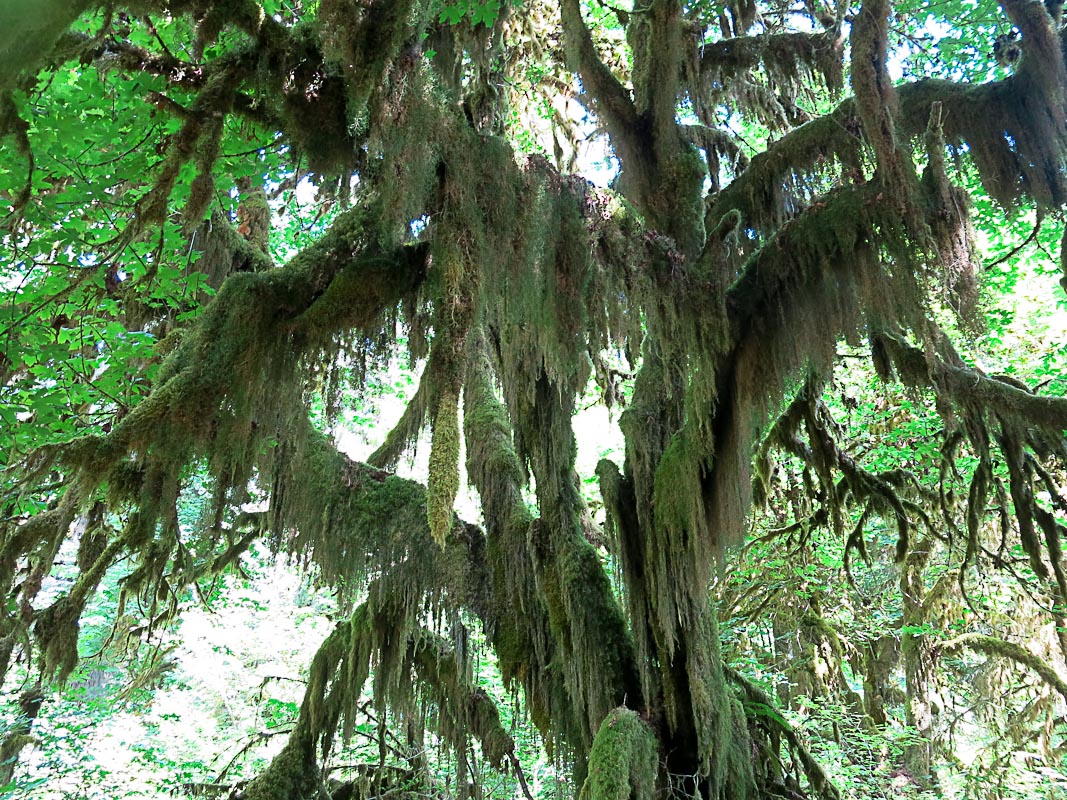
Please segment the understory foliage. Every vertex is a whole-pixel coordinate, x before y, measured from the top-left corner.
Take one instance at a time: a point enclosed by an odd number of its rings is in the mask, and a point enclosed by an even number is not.
[[[382,715],[432,729],[465,776],[475,749],[493,769],[522,770],[495,700],[473,681],[469,629],[482,630],[504,680],[581,797],[604,800],[842,797],[824,762],[887,730],[901,707],[911,737],[882,760],[912,791],[935,790],[956,731],[937,714],[979,699],[937,685],[952,670],[1024,670],[1039,693],[1022,721],[1009,706],[966,712],[966,725],[1030,748],[1037,734],[1044,762],[1062,766],[1067,666],[1067,565],[1063,559],[1067,409],[1063,382],[981,368],[987,324],[1004,295],[983,271],[978,219],[1036,218],[1033,242],[1067,202],[1067,39],[1058,2],[947,3],[936,15],[915,2],[646,1],[626,8],[577,0],[79,0],[48,0],[0,16],[0,134],[4,305],[0,309],[0,466],[4,466],[0,530],[0,675],[29,675],[19,718],[2,743],[0,778],[10,779],[50,681],[62,682],[78,667],[80,619],[106,576],[122,571],[113,636],[135,640],[174,619],[188,596],[235,567],[255,541],[296,558],[339,595],[344,614],[311,662],[300,711],[285,746],[259,776],[234,791],[248,800],[381,795],[388,787],[354,777],[326,785],[331,758],[353,734],[366,692]],[[364,462],[340,451],[330,431],[345,402],[400,356],[420,365],[421,379],[394,430]],[[869,457],[881,434],[844,424],[862,389],[840,395],[844,357],[871,369],[862,397],[898,396],[928,428],[908,458]],[[597,464],[598,518],[578,472],[574,417],[589,387],[621,409],[622,457]],[[900,586],[890,623],[859,628],[839,609],[890,579]],[[985,72],[929,41],[966,9],[982,45]],[[984,615],[951,635],[980,582],[1019,607],[1018,625]],[[784,714],[842,702],[850,715],[804,734]],[[429,437],[426,484],[397,476],[398,462]],[[76,578],[54,595],[48,578],[68,543],[77,541]],[[453,510],[464,483],[480,498],[480,518],[461,519]],[[808,571],[817,540],[838,546],[828,572]],[[587,181],[595,150],[611,162],[610,187]],[[190,494],[207,484],[211,499],[189,520]],[[294,198],[317,186],[314,214]],[[464,800],[480,790],[463,779],[453,789]],[[1046,273],[1047,306],[1063,295]],[[787,692],[760,682],[782,674]]]

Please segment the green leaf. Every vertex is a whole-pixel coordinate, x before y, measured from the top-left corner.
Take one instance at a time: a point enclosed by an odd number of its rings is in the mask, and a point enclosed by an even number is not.
[[[499,0],[488,0],[488,2],[476,4],[471,13],[472,21],[475,25],[481,24],[491,28],[499,15],[500,9],[500,4]]]
[[[470,6],[466,1],[461,4],[451,5],[443,8],[438,21],[452,25],[458,24],[468,12]]]

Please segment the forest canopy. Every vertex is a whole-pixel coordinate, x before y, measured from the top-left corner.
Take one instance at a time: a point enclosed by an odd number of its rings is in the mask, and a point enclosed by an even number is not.
[[[160,681],[160,635],[267,554],[283,557],[336,600],[330,632],[308,664],[283,744],[248,778],[189,784],[181,791],[256,800],[487,796],[487,771],[505,776],[500,793],[533,800],[516,735],[526,725],[561,779],[552,792],[592,800],[920,797],[1052,797],[1067,787],[1067,237],[1067,36],[1060,1],[698,0],[0,0],[0,548],[0,678],[8,701],[0,750],[0,793],[32,791],[18,763],[39,746],[49,707],[94,664],[127,664],[144,687]],[[394,426],[365,453],[342,446],[354,415],[398,368],[417,377]],[[618,446],[602,445],[595,467],[578,456],[591,434],[578,421],[590,405],[609,408]],[[375,757],[351,760],[372,708]],[[483,661],[500,677],[494,694],[481,681]]]

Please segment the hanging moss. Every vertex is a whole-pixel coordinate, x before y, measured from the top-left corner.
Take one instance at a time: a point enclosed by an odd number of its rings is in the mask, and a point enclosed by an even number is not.
[[[319,4],[316,24],[324,55],[345,74],[344,84],[348,102],[340,105],[348,111],[350,120],[362,119],[367,112],[366,107],[371,94],[380,86],[387,67],[399,55],[406,38],[413,33],[413,13],[418,4],[409,0],[399,2],[366,4],[352,0],[325,0]]]
[[[987,635],[974,633],[962,635],[936,645],[937,649],[943,652],[952,652],[963,649],[969,649],[990,656],[1008,659],[1038,674],[1047,684],[1058,692],[1063,698],[1067,699],[1067,683],[1049,663],[1023,646]]]
[[[109,531],[107,527],[103,522],[103,516],[105,509],[103,503],[96,503],[86,515],[84,528],[79,539],[77,557],[77,563],[79,570],[83,573],[92,568],[104,551],[107,544]]]
[[[915,256],[896,217],[866,205],[867,189],[841,190],[822,205],[782,228],[777,239],[754,255],[727,294],[727,353],[718,342],[705,346],[702,333],[688,333],[689,343],[680,349],[693,364],[715,363],[713,370],[691,367],[685,394],[685,420],[660,444],[647,438],[647,426],[632,441],[663,449],[635,474],[639,517],[654,521],[655,541],[647,550],[652,601],[657,608],[664,644],[670,649],[674,631],[695,619],[693,609],[701,608],[711,567],[723,547],[742,537],[751,504],[751,460],[781,406],[781,398],[805,373],[824,375],[833,362],[839,336],[856,340],[864,321],[860,309],[867,309],[873,318],[922,319],[910,276],[884,273],[870,244],[875,241],[908,264]],[[662,403],[664,392],[680,390],[648,384],[653,404]],[[716,407],[714,422],[708,426],[708,407]],[[673,331],[669,318],[664,320],[665,331]]]
[[[929,122],[924,138],[928,161],[922,176],[922,190],[925,206],[924,215],[930,227],[932,244],[937,256],[933,269],[927,268],[923,277],[940,287],[946,306],[952,309],[966,329],[973,333],[979,330],[977,266],[979,259],[975,250],[976,235],[970,220],[971,200],[966,192],[952,184],[948,176],[945,152],[943,109],[940,103],[932,103]]]
[[[493,391],[484,340],[479,331],[471,342],[472,358],[465,384],[464,418],[469,474],[482,499],[488,534],[488,553],[495,595],[501,604],[487,628],[506,681],[517,683],[524,691],[530,715],[549,748],[558,751],[560,745],[576,754],[576,771],[584,761],[580,757],[591,740],[585,708],[570,696],[558,643],[552,633],[543,584],[530,546],[533,518],[520,492],[526,478],[514,448],[508,415]]]
[[[348,176],[356,166],[357,144],[352,134],[354,117],[349,114],[347,84],[324,59],[311,25],[294,27],[286,47],[277,55],[283,64],[282,69],[264,74],[261,78],[270,83],[269,95],[280,96],[279,111],[284,129],[297,151],[305,156],[312,171],[323,177]],[[285,77],[281,82],[276,81],[280,72]]]
[[[441,180],[440,169],[446,146],[462,143],[455,118],[442,110],[444,97],[417,71],[400,75],[386,113],[380,115],[370,133],[369,146],[377,158],[369,166],[371,171],[382,176],[380,183],[380,220],[377,225],[385,241],[403,242],[412,237],[412,221],[422,218],[427,209],[434,207]]]
[[[626,708],[617,708],[607,715],[598,730],[589,755],[588,775],[581,792],[582,800],[652,800],[655,795],[659,770],[659,743],[653,730],[636,712]]]
[[[838,27],[834,26],[825,31],[809,33],[782,33],[732,37],[700,46],[690,80],[691,89],[709,109],[727,101],[733,108],[741,109],[772,129],[789,128],[804,121],[806,115],[797,105],[802,93],[818,80],[832,96],[839,95],[843,87],[843,37]]]
[[[784,78],[799,89],[805,70],[818,74],[833,93],[843,90],[843,67],[841,57],[841,34],[836,28],[829,30],[813,33],[762,34],[754,36],[733,37],[706,44],[701,49],[702,68],[706,75],[710,70],[713,78],[730,77],[763,64],[771,76]]]
[[[432,366],[427,366],[420,380],[416,392],[408,401],[401,418],[388,434],[382,445],[368,457],[367,462],[373,466],[385,469],[394,469],[402,454],[414,446],[426,424],[431,407],[435,405],[436,392]]]
[[[388,307],[402,294],[412,290],[423,276],[426,256],[425,248],[414,246],[401,248],[387,257],[371,256],[348,265],[331,280],[326,288],[302,314],[291,323],[290,330],[303,334],[312,342],[324,342],[337,332],[369,328],[373,323],[373,317],[383,308]]]
[[[42,670],[66,677],[76,664],[79,607],[60,599],[47,608],[32,614],[21,613],[30,609],[54,563],[64,540],[76,518],[76,512],[82,497],[78,487],[71,486],[56,507],[40,513],[20,525],[6,529],[0,548],[0,576],[11,583],[19,574],[19,584],[10,594],[9,609],[0,618],[0,628],[3,638],[0,648],[0,681],[6,675],[16,643],[28,638],[30,623],[34,624],[35,639],[42,648],[50,647],[49,651],[41,650],[39,659]]]
[[[691,598],[701,596],[706,590],[709,566],[717,557],[713,541],[718,533],[700,537],[699,532],[708,531],[707,502],[702,483],[706,453],[692,441],[692,436],[684,430],[675,435],[661,457],[655,472],[652,506],[654,517],[654,538],[646,545],[644,554],[646,579],[666,655],[673,655],[676,631],[693,623]],[[678,534],[683,531],[690,532],[688,536]]]
[[[515,742],[502,725],[495,702],[484,690],[475,686],[458,661],[459,656],[438,638],[424,634],[412,641],[413,658],[419,677],[428,684],[437,703],[441,718],[438,730],[454,748],[466,748],[468,738],[472,736],[479,742],[486,760],[496,769],[503,769],[515,752]]]
[[[79,619],[84,606],[64,597],[50,606],[38,615],[34,628],[35,637],[41,645],[41,669],[43,674],[54,676],[61,684],[78,664],[78,651]]]
[[[697,149],[685,143],[679,143],[677,152],[671,155],[663,166],[657,180],[663,188],[664,196],[652,202],[663,208],[663,230],[674,239],[680,252],[692,256],[699,254],[705,243],[705,233],[704,216],[706,212],[704,184],[707,178],[707,168],[703,158]]]
[[[359,606],[350,620],[340,623],[320,646],[312,661],[307,685],[295,727],[283,749],[249,785],[241,796],[242,800],[310,800],[318,795],[322,779],[316,751],[320,746],[324,757],[328,754],[338,721],[345,713],[354,711],[368,673],[368,648],[360,646],[366,641],[372,616],[365,606]]]
[[[271,524],[279,549],[310,555],[319,566],[326,582],[351,582],[353,578],[368,574],[372,564],[387,564],[401,556],[412,537],[424,536],[427,544],[425,491],[418,484],[350,461],[321,433],[305,430],[294,445],[276,454],[273,462]],[[353,592],[358,585],[348,585]]]
[[[536,482],[538,502],[543,514],[529,533],[539,591],[543,595],[554,640],[559,648],[568,695],[581,725],[583,744],[587,748],[602,717],[627,697],[640,706],[640,681],[633,655],[633,644],[621,610],[593,547],[582,534],[583,507],[574,476],[575,441],[569,424],[574,398],[560,391],[543,375],[528,375],[513,401],[512,417],[516,419]]]
[[[316,790],[319,773],[317,751],[324,760],[329,755],[338,726],[347,740],[356,722],[361,693],[373,667],[373,700],[380,710],[390,709],[406,717],[424,719],[431,707],[436,709],[434,728],[459,755],[465,754],[469,737],[477,738],[488,761],[499,769],[514,759],[514,742],[501,724],[495,702],[474,685],[467,654],[453,649],[441,637],[422,628],[421,619],[425,615],[420,592],[405,599],[400,589],[411,587],[410,579],[394,582],[393,575],[382,575],[382,587],[372,586],[367,601],[358,607],[348,621],[339,624],[315,654],[296,727],[285,748],[266,772],[250,785],[248,798],[311,798]]]
[[[253,482],[270,493],[269,542],[311,563],[347,604],[365,589],[366,601],[326,642],[314,661],[297,730],[280,756],[247,793],[252,798],[310,797],[322,791],[318,764],[354,723],[355,704],[371,673],[376,704],[421,723],[431,698],[437,725],[463,767],[472,735],[495,766],[514,755],[493,703],[471,685],[463,614],[480,618],[509,687],[524,691],[532,718],[557,756],[573,759],[587,797],[648,800],[676,771],[708,800],[752,796],[757,777],[750,760],[767,758],[724,683],[708,583],[717,557],[747,531],[753,454],[780,442],[771,431],[802,386],[821,388],[840,340],[914,335],[921,348],[885,345],[883,366],[962,404],[964,382],[974,380],[972,401],[1006,418],[992,434],[978,412],[965,419],[979,453],[969,523],[973,550],[990,490],[995,447],[1007,456],[1012,496],[1035,569],[1061,559],[1062,526],[1034,501],[1029,453],[1062,451],[1063,406],[966,370],[938,340],[926,278],[967,256],[964,195],[947,178],[945,151],[968,152],[1003,202],[1063,200],[1064,119],[1059,44],[1037,5],[1003,4],[1023,32],[1027,54],[1015,79],[981,88],[924,82],[894,92],[884,70],[885,3],[870,6],[854,27],[854,100],[780,138],[705,203],[706,164],[676,118],[683,74],[700,121],[718,126],[719,98],[771,125],[801,121],[795,98],[814,80],[836,90],[842,81],[840,32],[738,38],[756,22],[757,3],[745,0],[721,7],[722,43],[703,45],[677,2],[619,13],[634,51],[633,93],[600,61],[577,0],[561,3],[564,45],[579,65],[584,96],[603,120],[624,170],[615,197],[534,158],[520,160],[496,129],[515,68],[499,47],[504,31],[437,31],[433,3],[322,0],[313,24],[276,23],[253,0],[231,0],[200,17],[194,51],[234,25],[241,41],[187,85],[199,95],[170,145],[157,187],[137,209],[140,221],[165,220],[170,187],[189,160],[199,169],[187,214],[199,221],[230,115],[282,129],[313,170],[358,186],[357,205],[287,266],[274,270],[226,225],[201,258],[215,280],[235,271],[169,354],[151,396],[105,437],[81,440],[51,463],[77,470],[64,510],[4,537],[0,569],[10,580],[27,560],[22,602],[32,599],[76,510],[90,507],[104,482],[117,510],[132,509],[120,543],[86,535],[76,592],[37,615],[45,668],[68,672],[77,647],[77,613],[115,546],[135,555],[127,589],[154,616],[166,614],[179,585],[232,560],[259,533],[244,521],[219,535]],[[348,459],[307,423],[307,373],[335,385],[338,364],[391,357],[398,321],[411,333],[410,356],[429,359],[423,381],[396,430],[371,461],[390,467],[428,424],[433,425],[428,488]],[[597,468],[612,521],[625,598],[616,598],[593,538],[575,470],[574,411],[592,375],[606,393],[618,389],[605,350],[643,364],[623,426],[628,461]],[[846,494],[897,520],[906,546],[908,511],[892,490],[844,462],[823,419],[809,406],[788,431],[797,440],[801,420],[811,446],[805,456],[838,528]],[[176,506],[185,470],[204,462],[216,485],[212,568],[196,563],[178,537]],[[455,519],[462,395],[468,475],[481,496],[487,534]],[[941,281],[944,300],[962,309],[970,278],[963,268]],[[928,165],[921,183],[910,167],[922,132]],[[709,148],[736,156],[737,145],[705,131]],[[536,513],[523,500],[531,476],[536,483]],[[431,63],[423,48],[440,40],[443,49]],[[261,197],[244,211],[265,214]]]
[[[546,551],[539,554],[544,561],[541,585],[546,597],[550,623],[561,651],[570,699],[586,714],[588,730],[593,731],[612,705],[626,699],[639,707],[643,704],[633,651],[633,642],[595,549],[583,538],[546,530],[541,526],[531,534],[536,546],[545,547]]]
[[[900,147],[927,130],[933,104],[940,104],[945,141],[956,154],[967,153],[977,167],[986,191],[1007,208],[1014,207],[1022,196],[1032,197],[1043,207],[1059,204],[1064,195],[1061,152],[1065,141],[1064,102],[1058,77],[1063,69],[1054,35],[1036,11],[1028,24],[1031,39],[1029,65],[1006,80],[979,85],[925,79],[896,89],[900,112],[895,117]],[[854,99],[849,98],[829,114],[795,128],[755,157],[743,172],[717,195],[709,210],[709,228],[732,208],[740,209],[750,227],[771,232],[810,203],[830,185],[817,179],[836,160],[849,180],[864,180],[858,137],[862,129]]]
[[[717,225],[724,215],[734,210],[739,210],[747,226],[763,232],[772,231],[795,216],[827,188],[827,182],[818,180],[836,160],[845,169],[862,175],[860,150],[855,134],[858,126],[851,119],[852,107],[849,101],[833,112],[793,129],[763,152],[755,156],[739,177],[722,189],[709,207],[707,226]]]
[[[61,685],[78,664],[78,639],[80,627],[79,620],[87,603],[95,591],[106,572],[126,546],[126,542],[118,537],[107,543],[105,535],[105,541],[96,545],[98,549],[91,561],[89,552],[79,550],[80,571],[77,579],[68,593],[37,614],[33,632],[41,650],[41,666],[42,674],[53,676]],[[89,525],[100,525],[100,520],[90,518]],[[83,535],[94,535],[91,527]]]
[[[352,253],[368,246],[368,238],[361,225],[363,211],[342,216],[322,241],[306,249],[285,268],[264,273],[240,273],[226,282],[199,322],[164,363],[152,394],[118,425],[107,439],[84,439],[57,454],[85,475],[89,492],[105,478],[120,486],[130,469],[124,453],[136,448],[151,467],[138,491],[140,508],[131,520],[131,528],[142,531],[129,540],[131,548],[149,540],[161,506],[152,496],[165,487],[175,496],[179,468],[198,452],[212,451],[211,468],[223,487],[243,485],[259,458],[262,438],[271,434],[274,423],[285,430],[290,414],[305,414],[299,399],[304,386],[297,372],[301,347],[324,346],[333,326],[373,325],[376,315],[419,281],[420,269],[406,257],[412,251],[403,251],[397,260],[387,260],[372,251],[365,260],[350,261]],[[372,282],[381,294],[353,293],[355,288],[336,277],[362,271],[364,276],[383,270]]]
[[[65,503],[58,507],[40,512],[23,523],[10,529],[4,537],[0,549],[0,576],[8,586],[19,566],[19,560],[30,553],[47,554],[58,550],[59,543],[65,535],[73,519],[74,515],[69,505]]]

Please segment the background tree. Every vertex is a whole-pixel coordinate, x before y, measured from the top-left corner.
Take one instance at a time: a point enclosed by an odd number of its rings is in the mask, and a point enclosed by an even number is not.
[[[723,664],[713,583],[727,547],[743,542],[757,508],[774,496],[777,457],[795,477],[792,506],[778,506],[783,528],[832,530],[842,541],[845,572],[873,526],[892,527],[901,586],[908,721],[919,733],[905,766],[920,785],[932,780],[932,659],[962,647],[1012,658],[1061,691],[1067,594],[1061,542],[1067,401],[1014,377],[985,373],[960,349],[980,324],[969,182],[1007,210],[1032,207],[1040,220],[1067,201],[1067,103],[1060,5],[1018,0],[977,7],[988,30],[1011,30],[995,42],[1001,72],[969,76],[952,63],[938,77],[897,84],[890,73],[905,58],[933,72],[915,38],[936,25],[918,5],[867,0],[860,6],[654,1],[625,9],[570,0],[507,2],[147,0],[41,4],[31,13],[3,12],[0,131],[18,155],[3,176],[6,294],[1,326],[7,478],[0,577],[10,592],[0,620],[0,674],[16,655],[62,681],[77,665],[79,617],[109,568],[128,560],[117,614],[135,608],[149,630],[176,614],[184,590],[225,570],[258,538],[306,558],[351,607],[315,657],[299,717],[285,749],[243,795],[250,799],[318,796],[335,739],[349,737],[360,694],[372,673],[374,704],[412,718],[430,701],[463,775],[472,737],[493,766],[513,765],[514,747],[493,703],[471,683],[466,628],[476,621],[544,739],[573,764],[575,785],[594,798],[648,797],[660,790],[712,798],[839,794],[763,690]],[[937,410],[935,478],[857,458],[844,446],[827,394],[841,342],[867,352],[880,379],[929,399]],[[1057,626],[1058,646],[1044,658],[997,637],[965,636],[941,644],[925,634],[944,598],[965,602],[967,575],[1006,562],[1015,545]],[[330,412],[345,381],[362,382],[401,348],[426,366],[398,427],[365,464],[349,460],[308,416],[309,389],[321,386]],[[610,403],[631,371],[632,395],[620,419],[626,458],[596,467],[619,591],[594,543],[605,539],[580,490],[572,416],[591,379]],[[795,611],[797,652],[826,662],[808,693],[843,693],[845,647],[814,596]],[[293,253],[271,253],[269,227],[284,223],[283,192],[307,179],[320,186],[322,234]],[[575,174],[582,138],[600,133],[618,171],[609,191]],[[78,578],[52,603],[35,602],[65,540],[78,537]],[[876,640],[856,662],[870,684],[866,712],[877,724],[886,675]],[[426,429],[432,439],[425,488],[390,471]],[[482,505],[479,526],[454,515],[462,457]],[[207,472],[213,501],[197,526],[181,521],[192,479]],[[926,585],[935,543],[957,577]],[[989,516],[1000,516],[999,543],[989,541]],[[6,756],[26,741],[21,730],[5,742]]]

